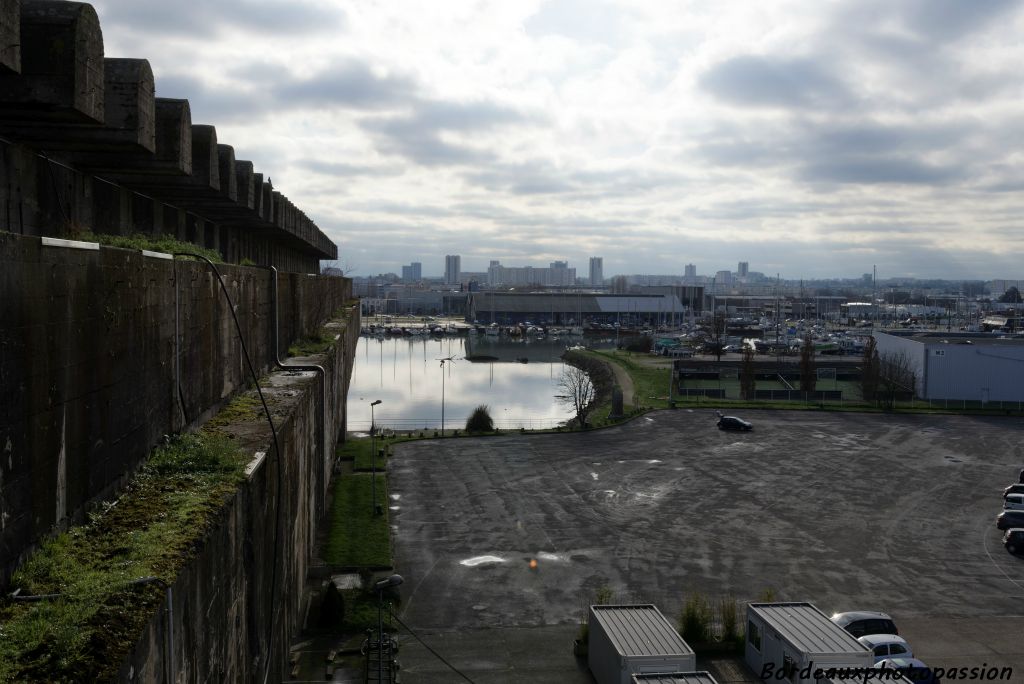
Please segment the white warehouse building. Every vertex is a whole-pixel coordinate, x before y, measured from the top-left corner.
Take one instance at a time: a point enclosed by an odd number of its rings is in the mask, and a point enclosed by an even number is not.
[[[875,332],[875,336],[879,357],[902,357],[914,374],[916,396],[930,401],[957,400],[988,402],[1024,402],[1024,339],[949,332],[928,332],[903,335]]]

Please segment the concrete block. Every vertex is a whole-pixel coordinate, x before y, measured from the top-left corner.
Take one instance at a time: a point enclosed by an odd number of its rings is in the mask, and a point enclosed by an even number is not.
[[[255,209],[255,177],[253,164],[249,161],[240,160],[236,160],[235,165],[235,176],[236,196],[235,198],[239,205],[249,209]]]
[[[95,10],[89,4],[54,0],[22,0],[20,10],[20,26],[21,66],[20,75],[8,72],[0,73],[0,117],[7,119],[47,120],[102,124],[104,120],[104,72],[102,32]],[[3,13],[9,16],[9,3],[5,2]]]
[[[118,139],[135,145],[151,153],[156,151],[156,113],[154,77],[149,62],[143,59],[116,59],[108,58],[104,60],[105,70],[105,87],[104,91],[105,109],[105,123],[107,134],[118,133]]]
[[[193,169],[192,148],[192,129],[190,107],[188,100],[161,98],[155,98],[156,116],[156,147],[155,160],[157,169],[188,174],[192,174]]]
[[[20,29],[20,0],[0,0],[0,72],[5,70],[19,74],[21,70]]]
[[[218,144],[216,147],[217,151],[220,186],[220,191],[222,196],[234,202],[237,202],[237,181],[234,148],[228,145]]]
[[[192,125],[192,176],[196,185],[220,190],[218,147],[215,127],[208,125]]]

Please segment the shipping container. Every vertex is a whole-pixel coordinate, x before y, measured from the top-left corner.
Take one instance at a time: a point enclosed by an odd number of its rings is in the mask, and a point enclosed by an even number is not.
[[[695,671],[695,657],[693,651],[653,604],[637,605],[594,605],[589,608],[589,632],[588,665],[598,684],[632,684],[633,674],[687,672]]]
[[[831,668],[872,668],[875,659],[872,652],[810,603],[750,603],[747,609],[747,631],[745,649],[745,660],[755,675],[764,680],[779,681],[784,679],[792,684],[814,684]]]

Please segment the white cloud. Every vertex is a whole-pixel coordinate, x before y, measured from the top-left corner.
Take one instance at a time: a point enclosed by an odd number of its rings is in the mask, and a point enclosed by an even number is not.
[[[195,123],[212,123],[239,159],[249,159],[345,249],[359,254],[360,273],[397,270],[403,262],[422,261],[428,274],[441,272],[444,254],[461,253],[466,270],[483,270],[491,257],[542,265],[558,254],[582,269],[589,255],[605,256],[605,273],[677,273],[690,261],[706,274],[748,260],[752,269],[793,277],[858,276],[876,263],[890,273],[942,277],[1024,277],[1010,255],[1023,250],[1021,176],[1022,83],[1017,73],[1024,56],[1022,12],[1009,0],[981,3],[941,0],[746,3],[558,0],[524,2],[424,3],[415,0],[275,3],[264,0],[185,1],[172,6],[151,1],[96,1],[108,55],[150,59],[161,95],[190,98]]]

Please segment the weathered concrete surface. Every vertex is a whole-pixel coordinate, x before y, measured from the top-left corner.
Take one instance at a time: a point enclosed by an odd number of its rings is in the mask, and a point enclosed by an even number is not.
[[[23,238],[0,232],[0,423],[0,586],[29,548],[50,531],[83,520],[89,504],[115,491],[164,434],[175,432],[210,415],[225,400],[250,382],[231,317],[217,281],[206,263],[162,260],[143,256],[139,251],[109,248],[87,251],[42,246],[38,238]],[[285,351],[289,341],[311,333],[351,296],[350,280],[281,273],[280,278],[280,339]],[[272,305],[268,270],[224,265],[220,268],[237,309],[247,348],[259,373],[272,367]],[[175,275],[178,279],[180,392],[175,381]]]
[[[171,601],[156,613],[121,668],[120,681],[199,681],[220,682],[263,681],[269,664],[269,682],[286,681],[288,648],[303,616],[302,591],[315,537],[314,524],[325,512],[326,495],[337,437],[344,427],[344,410],[351,360],[359,330],[358,311],[353,307],[348,323],[332,323],[328,326],[340,339],[328,354],[297,360],[324,366],[328,391],[326,445],[321,442],[324,428],[321,410],[323,382],[316,372],[273,371],[263,387],[273,415],[281,452],[277,454],[270,429],[263,417],[223,428],[254,458],[255,469],[234,498],[225,505],[219,522],[203,541],[197,555],[178,576],[171,589]]]
[[[1018,607],[1024,596],[1024,562],[1004,552],[992,520],[1001,506],[1000,493],[1021,468],[1024,420],[949,416],[901,416],[791,412],[747,412],[756,430],[744,434],[718,432],[713,411],[656,412],[624,425],[592,433],[414,442],[397,446],[390,473],[397,571],[405,577],[402,616],[414,629],[437,632],[574,624],[598,587],[609,586],[619,600],[653,602],[674,620],[688,591],[753,600],[769,587],[783,600],[810,600],[826,612],[858,609],[883,610],[922,635],[910,641],[925,661],[970,663],[977,649],[964,639],[958,647],[936,637],[945,627],[969,618],[992,656],[1024,673],[1024,620]]]
[[[104,83],[103,38],[96,12],[90,4],[47,0],[22,0],[20,4],[20,75],[0,70],[0,92],[5,106],[0,108],[0,119],[18,119],[100,123],[104,122]],[[9,16],[11,8],[7,2],[2,13]]]

